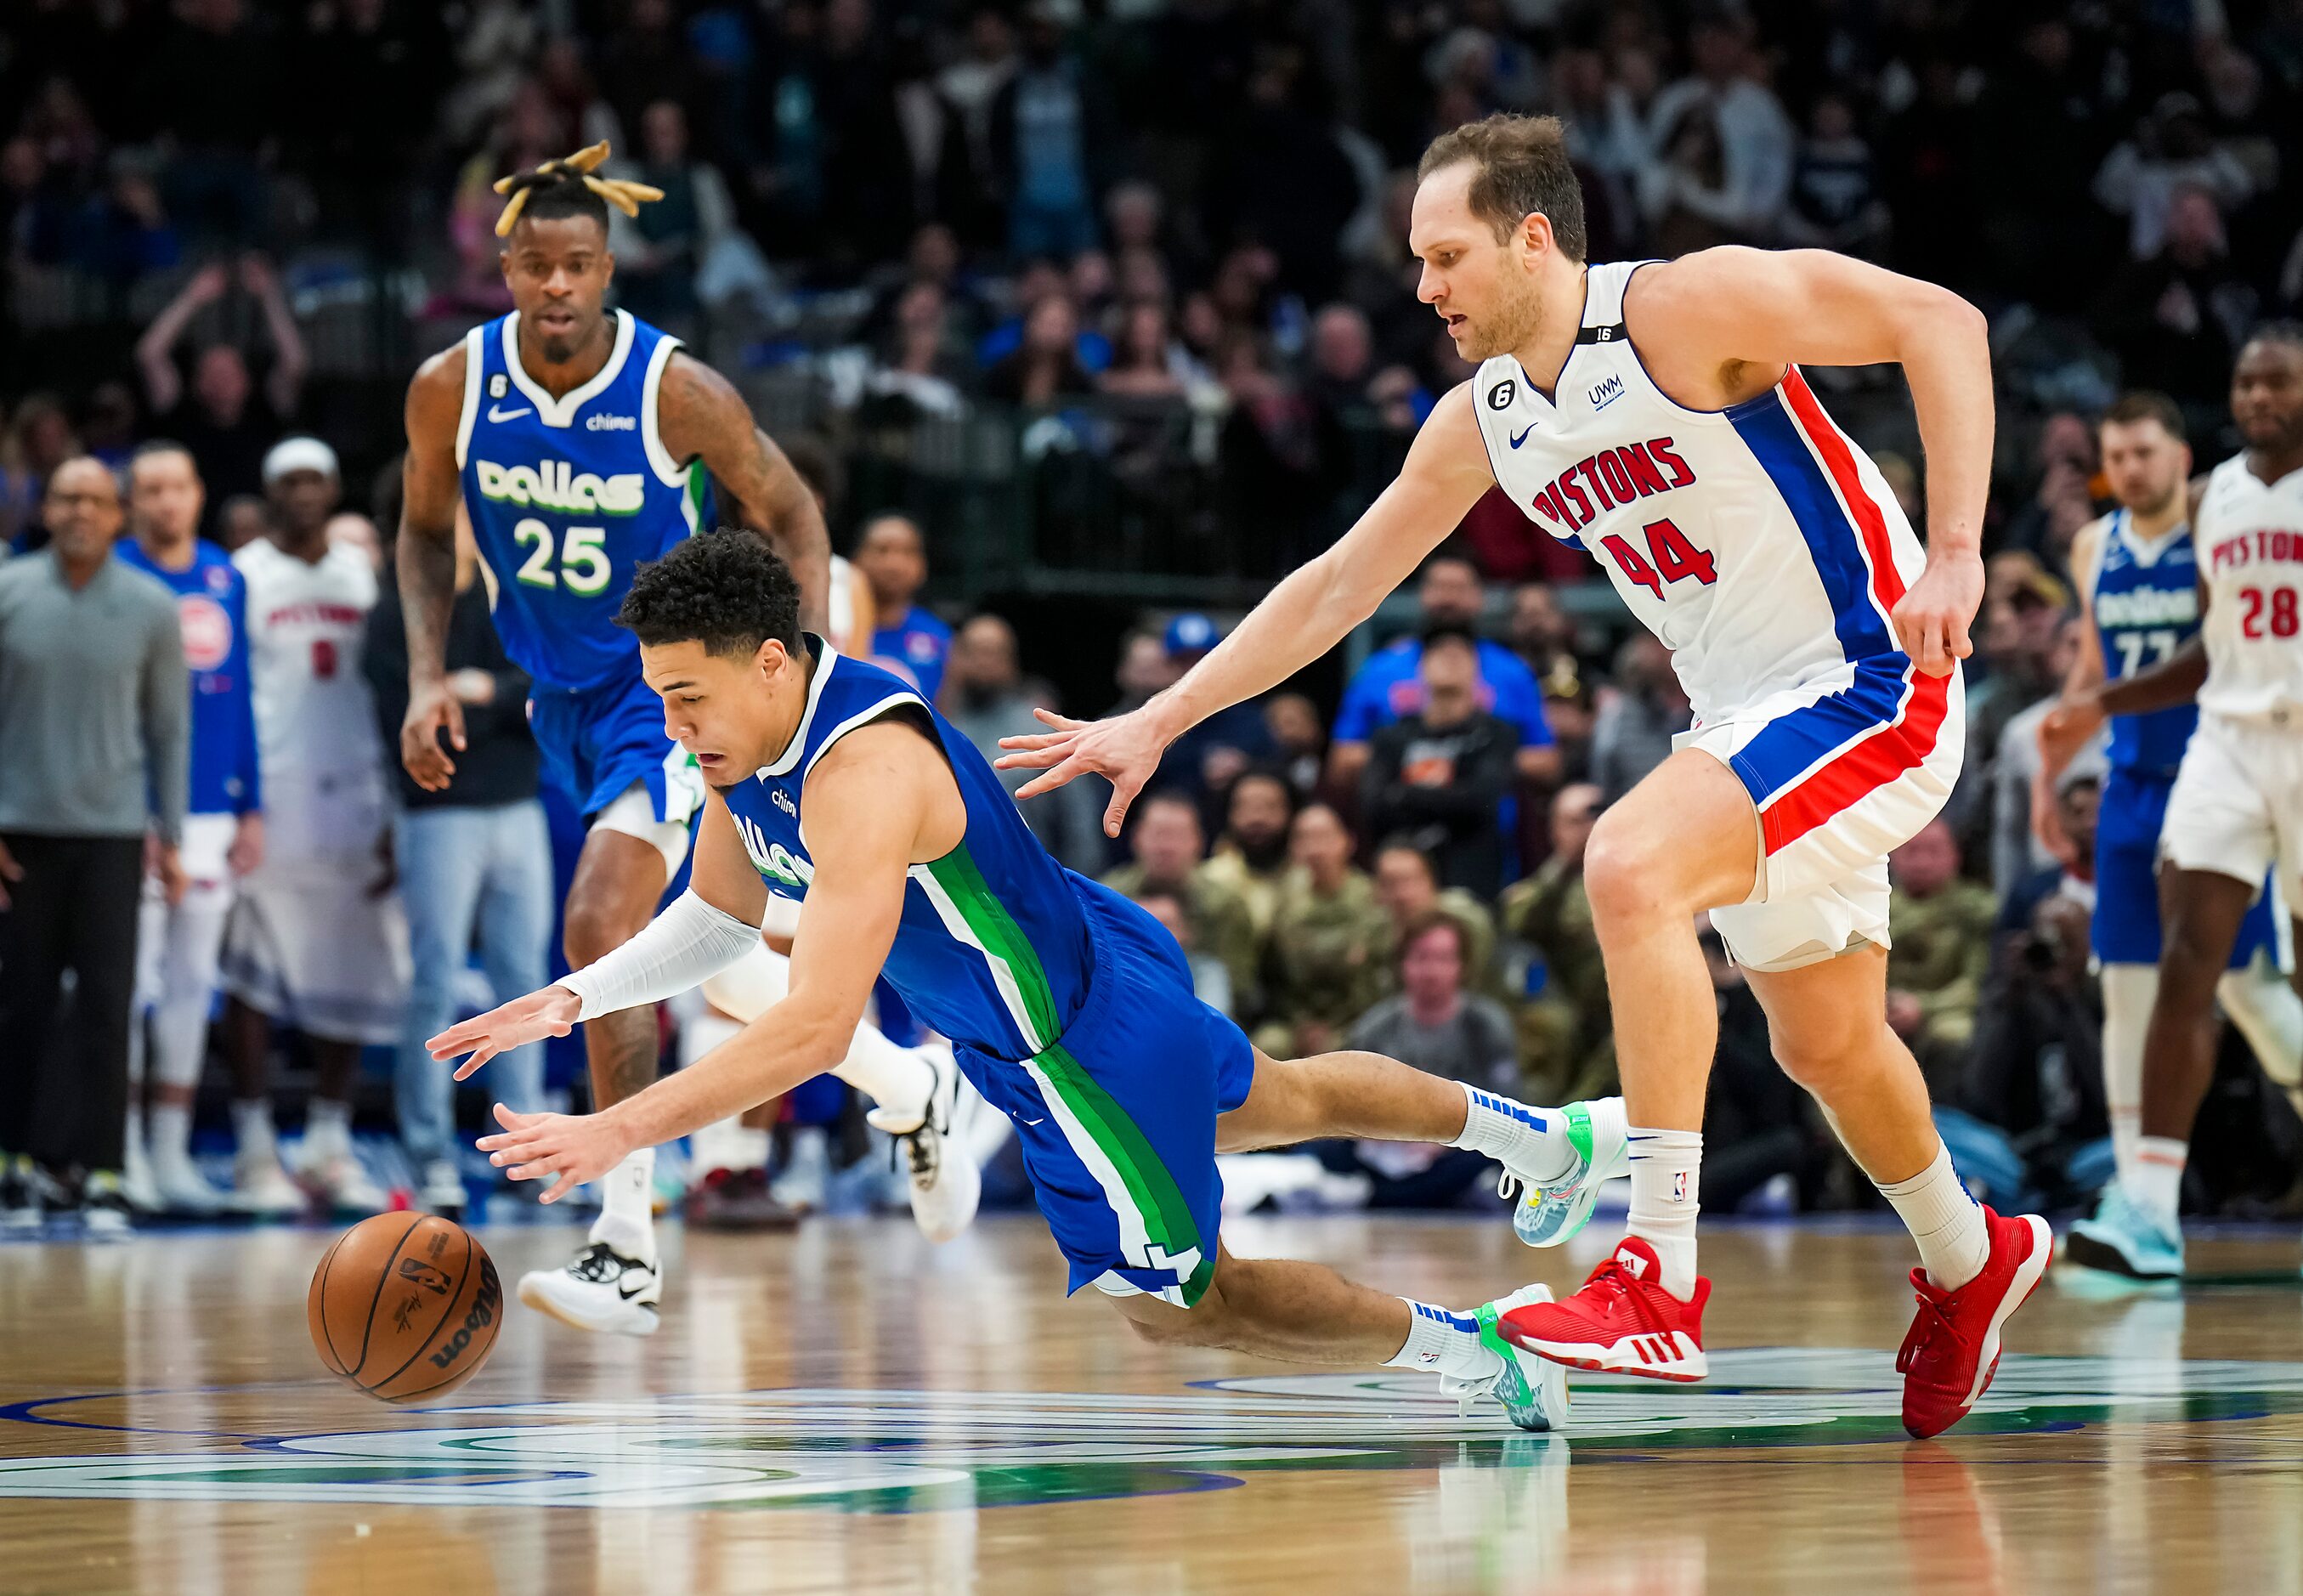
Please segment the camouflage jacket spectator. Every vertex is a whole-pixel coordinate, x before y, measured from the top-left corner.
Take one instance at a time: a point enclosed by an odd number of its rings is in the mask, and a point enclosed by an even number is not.
[[[1244,905],[1257,938],[1269,936],[1289,871],[1261,873],[1250,868],[1244,856],[1227,843],[1220,842],[1202,869],[1207,879],[1231,891]]]
[[[1177,896],[1192,930],[1194,950],[1218,958],[1230,978],[1235,1018],[1251,1018],[1258,1009],[1261,942],[1247,907],[1236,893],[1212,873],[1212,862],[1196,866]],[[1143,865],[1131,863],[1104,874],[1101,883],[1134,900],[1147,891],[1146,872]]]
[[[1295,1057],[1338,1046],[1346,1028],[1372,1005],[1384,988],[1390,926],[1367,875],[1354,870],[1332,895],[1320,895],[1303,875],[1291,875],[1282,885],[1263,958],[1265,1020],[1254,1035],[1259,1046],[1276,1057]]]
[[[1890,917],[1894,940],[1889,957],[1888,984],[1892,993],[1908,993],[1916,1002],[1918,1024],[1906,1037],[1932,1082],[1955,1068],[1973,1034],[1977,1009],[1990,962],[1996,909],[1992,891],[1978,882],[1955,879],[1923,899],[1898,886],[1891,895]]]

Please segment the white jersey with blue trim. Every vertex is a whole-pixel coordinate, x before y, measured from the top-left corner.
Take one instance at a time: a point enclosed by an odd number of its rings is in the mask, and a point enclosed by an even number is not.
[[[576,691],[640,678],[637,640],[614,620],[638,563],[658,559],[709,516],[704,468],[672,460],[657,426],[659,389],[679,341],[618,309],[612,318],[614,341],[607,361],[593,378],[557,400],[525,371],[519,358],[517,311],[467,334],[464,397],[455,450],[463,496],[485,575],[494,618],[508,654],[541,688]]]
[[[1843,694],[1882,728],[1900,722],[1928,736],[1944,714],[1947,679],[1919,676],[1896,642],[1888,613],[1925,565],[1922,548],[1877,469],[1826,417],[1795,366],[1768,392],[1723,411],[1691,410],[1666,396],[1649,376],[1624,323],[1624,290],[1642,262],[1595,265],[1588,268],[1581,334],[1551,397],[1540,393],[1511,354],[1483,361],[1473,380],[1473,409],[1498,483],[1523,511],[1555,538],[1583,546],[1598,560],[1632,612],[1668,646],[1700,727],[1779,711],[1801,699]]]

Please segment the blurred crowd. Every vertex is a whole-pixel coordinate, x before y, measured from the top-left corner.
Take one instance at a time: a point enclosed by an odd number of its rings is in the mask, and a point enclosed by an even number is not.
[[[57,536],[59,467],[81,455],[124,474],[142,440],[182,443],[204,487],[196,529],[222,548],[342,546],[380,570],[393,528],[400,395],[414,359],[509,306],[496,268],[494,177],[601,139],[667,198],[615,224],[619,302],[685,336],[738,380],[816,486],[881,618],[875,641],[985,747],[1046,706],[1090,714],[1141,703],[1220,638],[1221,615],[1160,607],[1108,644],[1111,687],[1031,674],[1050,643],[957,578],[975,555],[917,487],[940,437],[1000,418],[1030,493],[1001,511],[1078,524],[1111,569],[1273,575],[1331,541],[1388,477],[1435,397],[1469,374],[1415,291],[1405,233],[1413,160],[1432,134],[1496,108],[1559,113],[1584,179],[1595,259],[1723,244],[1823,245],[1951,284],[1989,312],[2004,401],[1964,780],[1944,819],[1897,854],[1892,1013],[1943,1101],[2018,1148],[2014,1179],[2068,1197],[2071,1153],[2102,1136],[2080,871],[2044,854],[2028,823],[2034,729],[2074,644],[2071,540],[2106,504],[2091,423],[2124,384],[2164,387],[2184,406],[2203,462],[2217,459],[2231,355],[2250,324],[2303,305],[2303,5],[2290,0],[2167,6],[1581,4],[1572,0],[1040,0],[1026,5],[655,0],[19,0],[0,20],[0,541],[30,556]],[[1609,1011],[1578,874],[1594,816],[1664,756],[1689,714],[1661,646],[1628,629],[1584,562],[1491,494],[1354,652],[1352,670],[1221,716],[1176,748],[1116,845],[1084,782],[1026,808],[1051,850],[1146,902],[1186,947],[1202,993],[1279,1054],[1360,1044],[1544,1102],[1610,1088]],[[1770,1064],[1756,1006],[1724,955],[1712,961],[1724,1023],[1708,1186],[1729,1205],[1860,1202],[1866,1193]],[[1909,410],[1892,376],[1829,372],[1830,402],[1924,525]],[[1441,1154],[1329,1153],[1377,1203],[1453,1203],[1472,1178]],[[390,771],[395,617],[387,595],[366,633],[381,714],[374,760]],[[325,491],[265,465],[292,434],[327,440]],[[2063,784],[2067,834],[2091,829],[2092,778],[2082,765]],[[1146,516],[1183,537],[1117,536]],[[123,486],[125,536],[149,530]]]

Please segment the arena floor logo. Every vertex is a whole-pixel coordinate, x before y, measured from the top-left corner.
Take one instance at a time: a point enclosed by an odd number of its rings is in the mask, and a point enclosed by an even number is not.
[[[1504,1467],[1696,1448],[1842,1445],[1902,1440],[1891,1360],[1883,1351],[1781,1348],[1715,1352],[1710,1381],[1687,1387],[1579,1377],[1572,1429],[1563,1436],[1528,1436],[1504,1427],[1491,1410],[1464,1418],[1414,1374],[1309,1374],[1225,1381],[1170,1396],[804,1389],[598,1403],[553,1403],[436,1410],[445,1426],[247,1438],[234,1449],[0,1458],[0,1497],[686,1508],[820,1507],[858,1512],[915,1512],[1224,1489],[1275,1471]],[[1962,1434],[2034,1431],[2122,1423],[2179,1423],[2303,1412],[2303,1363],[2163,1361],[2011,1355]],[[85,1398],[15,1404],[5,1416],[28,1423],[80,1423],[58,1416]]]

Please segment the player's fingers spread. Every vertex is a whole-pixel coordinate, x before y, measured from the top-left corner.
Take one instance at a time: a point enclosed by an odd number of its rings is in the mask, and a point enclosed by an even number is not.
[[[1066,784],[1078,773],[1074,767],[1077,763],[1076,756],[1069,756],[1017,790],[1015,797],[1019,801],[1052,790]]]
[[[1034,716],[1047,725],[1067,731],[1084,729],[1089,722],[1071,719],[1043,707],[1034,706]]]

